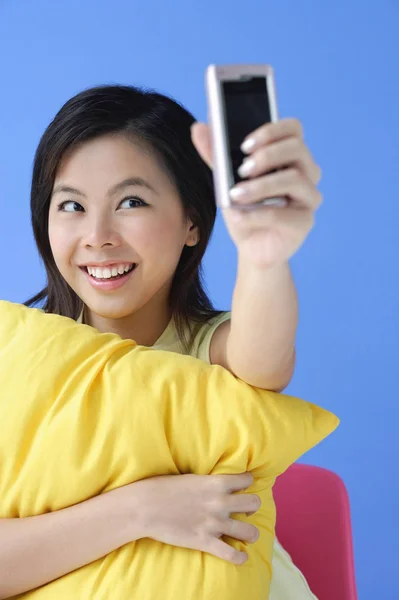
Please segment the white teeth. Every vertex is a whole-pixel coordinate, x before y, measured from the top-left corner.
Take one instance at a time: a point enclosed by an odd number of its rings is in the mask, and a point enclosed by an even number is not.
[[[89,274],[97,279],[107,279],[121,275],[131,270],[133,264],[128,265],[122,264],[120,265],[114,265],[110,267],[101,268],[88,266],[87,270]]]

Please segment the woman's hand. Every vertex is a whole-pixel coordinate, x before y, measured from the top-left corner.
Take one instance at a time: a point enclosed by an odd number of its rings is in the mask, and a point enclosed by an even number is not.
[[[259,535],[258,529],[253,525],[231,518],[231,514],[247,514],[256,512],[260,506],[260,498],[255,495],[234,493],[248,488],[254,481],[250,473],[239,475],[193,475],[163,476],[151,478],[132,484],[143,528],[143,537],[148,537],[166,544],[203,551],[240,566],[247,560],[246,553],[240,552],[220,539],[223,535],[250,543],[256,542]],[[128,493],[130,486],[125,486]]]
[[[268,268],[284,263],[297,251],[306,238],[313,225],[315,212],[321,202],[321,195],[317,188],[321,173],[303,139],[302,127],[299,121],[294,119],[284,119],[278,122],[266,124],[248,136],[243,145],[243,150],[247,156],[243,163],[240,174],[246,179],[236,185],[231,191],[231,197],[238,208],[224,209],[224,217],[231,236],[237,247],[240,256],[257,267]],[[203,159],[212,167],[212,150],[209,130],[207,124],[195,123],[192,129],[193,142]],[[286,198],[287,204],[283,207],[261,206],[250,210],[239,210],[238,207],[259,202],[265,198]]]
[[[229,513],[235,513],[256,511],[260,504],[259,497],[251,495],[235,495],[231,492],[245,489],[252,484],[253,478],[249,473],[244,475],[208,476],[185,475],[157,477],[136,482],[113,490],[67,508],[33,517],[0,519],[0,598],[13,597],[46,584],[97,560],[130,542],[147,536],[165,543],[209,552],[237,564],[242,564],[246,557],[245,553],[239,552],[218,538],[223,534],[248,541],[256,540],[259,532],[252,525],[232,520]]]

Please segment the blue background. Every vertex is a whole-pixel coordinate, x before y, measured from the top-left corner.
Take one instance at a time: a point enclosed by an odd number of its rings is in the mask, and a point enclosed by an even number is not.
[[[314,2],[291,0],[268,1],[203,0],[199,2],[64,0],[0,0],[0,249],[1,257],[0,298],[21,302],[40,288],[44,280],[30,230],[28,200],[33,153],[41,135],[53,115],[70,96],[91,85],[110,82],[144,84],[177,97],[200,119],[206,118],[203,78],[207,63],[268,62],[275,66],[281,116],[296,116],[303,121],[308,142],[324,173],[321,188],[325,198],[315,229],[293,263],[301,304],[297,370],[289,391],[334,410],[343,420],[338,432],[306,457],[306,461],[336,470],[346,482],[351,497],[359,595],[362,600],[398,598],[396,578],[399,498],[397,479],[399,402],[397,390],[398,370],[398,187],[398,55],[399,5],[397,1]],[[235,275],[235,252],[220,218],[206,260],[206,275],[212,298],[221,307],[229,306]]]

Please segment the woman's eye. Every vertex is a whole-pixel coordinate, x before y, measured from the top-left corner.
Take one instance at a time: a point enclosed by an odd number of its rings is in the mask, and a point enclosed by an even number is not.
[[[78,202],[74,201],[64,201],[58,205],[58,209],[59,211],[68,212],[83,212],[84,210],[83,208]]]
[[[145,201],[138,197],[128,197],[121,201],[120,205],[119,203],[119,208],[126,209],[132,208],[136,208],[142,206],[147,206],[147,204]]]

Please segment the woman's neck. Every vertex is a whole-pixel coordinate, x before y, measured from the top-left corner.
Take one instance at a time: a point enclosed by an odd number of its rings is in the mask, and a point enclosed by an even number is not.
[[[150,347],[154,345],[170,323],[171,315],[166,305],[163,310],[158,306],[154,307],[149,303],[136,312],[125,317],[113,319],[104,317],[95,313],[86,307],[84,310],[83,322],[97,329],[103,333],[114,333],[125,339],[133,339],[137,344]]]

